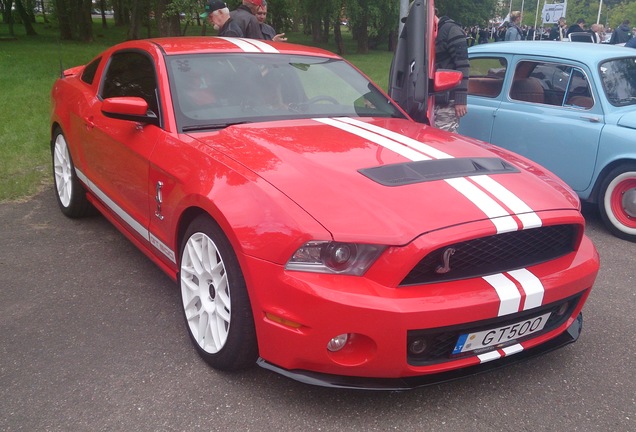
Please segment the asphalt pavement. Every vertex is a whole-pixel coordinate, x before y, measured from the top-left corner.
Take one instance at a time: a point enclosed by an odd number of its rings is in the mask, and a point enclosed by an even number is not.
[[[583,332],[578,342],[548,355],[482,375],[406,392],[378,392],[325,389],[301,384],[257,367],[241,373],[220,373],[206,366],[190,344],[179,309],[179,297],[175,284],[101,216],[78,220],[67,219],[59,211],[51,188],[22,203],[0,203],[0,431],[392,431],[636,431],[636,344],[632,336],[636,334],[636,244],[613,238],[603,227],[595,210],[586,209],[587,231],[601,253],[601,273],[584,310]]]

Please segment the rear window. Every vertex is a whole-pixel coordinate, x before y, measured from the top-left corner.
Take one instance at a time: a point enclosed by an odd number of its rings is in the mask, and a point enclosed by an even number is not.
[[[470,95],[496,98],[501,92],[505,75],[507,68],[507,60],[504,58],[475,58],[470,60],[470,73],[468,87],[468,92]]]

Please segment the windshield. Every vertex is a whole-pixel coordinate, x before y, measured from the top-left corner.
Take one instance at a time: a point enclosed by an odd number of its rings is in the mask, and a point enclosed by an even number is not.
[[[607,61],[600,65],[600,75],[603,83],[603,87],[608,100],[613,106],[623,106],[636,104],[636,57],[624,58]]]
[[[179,129],[185,131],[220,128],[239,123],[302,118],[346,116],[351,117],[369,116],[384,117],[404,117],[390,100],[354,68],[344,61],[319,57],[278,54],[193,54],[168,57],[167,62],[174,107]]]

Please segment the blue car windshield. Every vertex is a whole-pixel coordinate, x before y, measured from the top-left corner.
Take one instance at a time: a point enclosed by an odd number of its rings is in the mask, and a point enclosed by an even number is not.
[[[605,93],[608,100],[611,104],[618,107],[636,104],[636,57],[620,58],[607,61],[601,64],[599,70]]]

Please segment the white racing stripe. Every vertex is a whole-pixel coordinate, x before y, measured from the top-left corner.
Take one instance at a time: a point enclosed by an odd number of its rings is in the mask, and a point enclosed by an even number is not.
[[[326,118],[315,118],[314,120],[340,129],[371,141],[396,153],[412,161],[426,160],[430,160],[431,158],[409,147],[382,136],[370,131],[362,129],[356,126],[341,122],[334,119]]]
[[[78,176],[86,185],[91,192],[101,200],[103,204],[107,207],[143,238],[148,241],[173,262],[176,263],[176,258],[174,252],[165,244],[152,234],[142,225],[133,218],[111,199],[85,175],[83,172],[76,168],[75,170]]]
[[[476,356],[480,359],[480,363],[484,363],[495,360],[501,358],[501,354],[496,350],[495,350]]]
[[[351,124],[375,133],[381,135],[408,146],[428,156],[432,159],[443,159],[452,158],[454,157],[429,145],[420,142],[404,135],[402,135],[384,128],[355,119],[351,118],[337,118],[336,120],[346,123]]]
[[[518,343],[501,349],[504,354],[502,355],[498,350],[494,350],[486,353],[480,354],[477,356],[480,361],[480,363],[484,363],[495,360],[515,354],[520,352],[524,349],[522,345]]]
[[[501,350],[504,351],[506,357],[507,356],[512,355],[520,352],[524,349],[522,345],[518,343],[504,348]]]
[[[542,305],[545,289],[539,278],[526,269],[521,269],[508,272],[508,274],[520,283],[526,295],[523,310],[526,310],[538,307]]]
[[[263,52],[270,53],[279,53],[279,51],[268,44],[258,40],[252,39],[243,38],[227,37],[218,37],[231,43],[242,49],[244,52],[253,53],[259,53]]]
[[[521,301],[521,294],[516,285],[502,273],[486,276],[482,278],[493,287],[499,296],[500,302],[498,316],[502,316],[519,312],[519,309]]]
[[[487,194],[464,177],[445,179],[446,182],[462,194],[472,202],[490,219],[497,229],[497,233],[509,232],[518,230],[518,225],[514,218],[499,204]]]
[[[542,226],[542,222],[539,216],[524,202],[517,196],[490,177],[483,175],[469,177],[472,180],[491,193],[505,205],[521,220],[524,229],[533,228]]]
[[[482,278],[487,282],[495,289],[500,300],[500,304],[498,316],[501,316],[535,308],[542,305],[545,291],[544,287],[538,277],[525,268],[508,272],[485,276]],[[522,289],[525,296],[523,307],[522,309],[521,305],[522,292],[511,278],[518,282]]]

